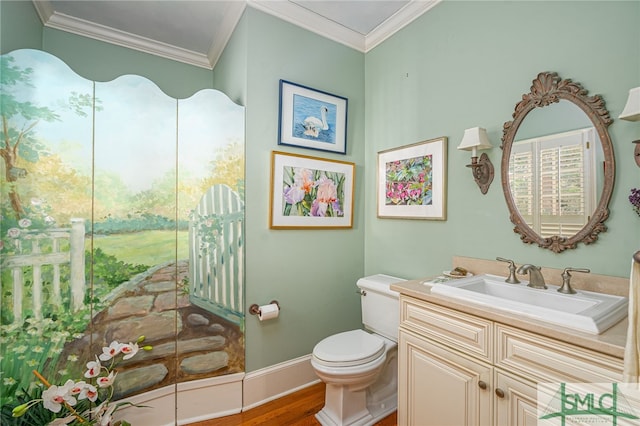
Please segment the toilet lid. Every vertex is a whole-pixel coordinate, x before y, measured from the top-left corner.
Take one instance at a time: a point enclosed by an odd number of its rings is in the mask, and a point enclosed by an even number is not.
[[[319,342],[314,348],[313,355],[317,360],[324,364],[330,364],[336,366],[346,366],[363,364],[374,360],[380,357],[385,351],[385,345],[382,339],[374,335],[361,330],[353,330],[351,331],[339,333],[328,337]]]

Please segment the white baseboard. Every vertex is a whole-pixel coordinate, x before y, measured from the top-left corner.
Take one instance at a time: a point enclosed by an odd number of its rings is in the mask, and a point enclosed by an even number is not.
[[[311,355],[301,357],[249,373],[239,373],[193,381],[165,387],[128,398],[123,400],[149,408],[127,407],[119,410],[114,416],[114,420],[125,420],[132,424],[152,424],[158,426],[169,426],[182,425],[217,418],[245,411],[319,382],[310,362]]]
[[[245,373],[239,373],[218,377],[216,384],[207,379],[178,384],[177,413],[177,424],[182,425],[238,413],[242,411],[242,392]]]
[[[278,364],[246,374],[244,379],[243,394],[243,411],[250,409],[314,384],[320,381],[313,369],[310,362],[311,354]]]
[[[238,413],[242,411],[242,392],[244,373],[238,373],[188,382],[169,386],[124,399],[136,405],[144,406],[148,408],[127,407],[120,410],[114,415],[114,420],[125,420],[132,424],[166,426],[182,425]]]

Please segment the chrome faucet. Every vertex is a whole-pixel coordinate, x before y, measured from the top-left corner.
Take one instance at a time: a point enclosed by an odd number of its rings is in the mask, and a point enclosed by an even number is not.
[[[528,286],[533,288],[540,289],[547,289],[547,287],[544,278],[541,273],[541,268],[530,264],[524,264],[517,269],[517,273],[523,275],[529,272],[529,282]]]

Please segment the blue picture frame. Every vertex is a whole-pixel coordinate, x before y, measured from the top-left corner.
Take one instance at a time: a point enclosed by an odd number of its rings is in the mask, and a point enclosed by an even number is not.
[[[285,145],[338,153],[346,155],[347,116],[348,100],[349,99],[280,79],[279,128],[278,145]]]

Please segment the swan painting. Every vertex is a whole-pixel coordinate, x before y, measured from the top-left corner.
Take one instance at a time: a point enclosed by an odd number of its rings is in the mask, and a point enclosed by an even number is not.
[[[341,153],[346,154],[346,140],[347,98],[340,97],[282,80],[280,80],[279,145],[288,145]]]
[[[314,116],[310,116],[304,119],[302,124],[304,128],[304,135],[311,136],[315,138],[319,136],[320,131],[329,129],[329,126],[327,122],[327,118],[328,108],[323,105],[320,109],[321,118],[319,119]]]

